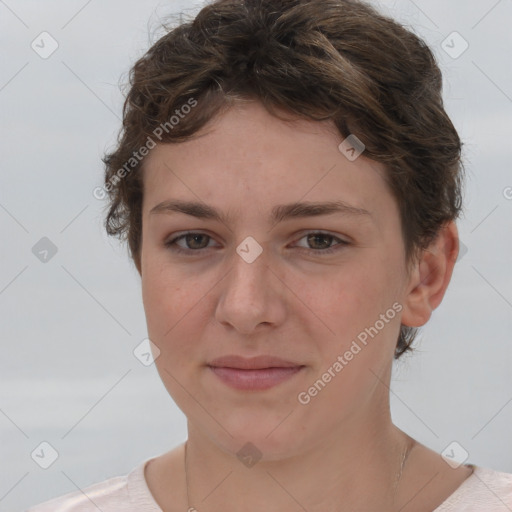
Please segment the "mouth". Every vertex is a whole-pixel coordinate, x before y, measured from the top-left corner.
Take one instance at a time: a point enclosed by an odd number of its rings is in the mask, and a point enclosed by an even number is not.
[[[223,383],[233,388],[240,390],[255,391],[268,389],[277,385],[291,378],[301,371],[305,366],[300,364],[274,357],[268,356],[260,356],[248,359],[237,356],[227,356],[212,361],[207,366]]]
[[[250,358],[246,358],[238,355],[229,355],[214,359],[208,363],[208,366],[215,367],[232,368],[242,370],[257,370],[273,368],[295,368],[303,365],[299,363],[268,355],[262,355]]]

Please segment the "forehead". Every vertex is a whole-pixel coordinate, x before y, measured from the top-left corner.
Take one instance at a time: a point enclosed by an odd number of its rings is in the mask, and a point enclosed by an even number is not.
[[[233,107],[209,123],[192,139],[182,143],[159,144],[149,153],[144,163],[144,212],[146,216],[157,204],[171,200],[203,202],[224,211],[231,210],[236,218],[252,208],[270,218],[278,205],[302,202],[343,202],[357,209],[373,212],[377,215],[396,206],[385,181],[385,168],[380,164],[361,156],[352,162],[338,148],[343,139],[332,123],[305,120],[283,121],[269,114],[261,104],[255,102]]]

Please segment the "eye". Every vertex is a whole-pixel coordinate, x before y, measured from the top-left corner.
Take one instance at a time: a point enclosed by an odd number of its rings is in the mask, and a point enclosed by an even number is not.
[[[308,248],[305,248],[306,252],[317,255],[321,255],[330,254],[342,249],[345,246],[350,244],[348,242],[328,233],[320,232],[309,232],[299,240],[306,239],[307,243],[317,247],[312,249]],[[336,245],[331,245],[334,240],[338,242]]]
[[[350,244],[348,242],[328,233],[315,231],[307,233],[298,240],[306,239],[306,244],[316,246],[312,248],[298,246],[302,251],[319,256],[330,254],[340,250],[345,246]],[[199,253],[208,248],[209,241],[213,238],[205,233],[197,232],[186,232],[169,240],[164,243],[165,247],[176,253],[182,253],[192,255],[192,253]],[[179,242],[183,242],[186,246],[179,245]],[[338,242],[334,245],[331,245],[334,241]]]
[[[196,232],[187,232],[172,239],[167,241],[164,245],[168,248],[175,252],[180,253],[198,252],[203,249],[207,247],[207,242],[205,246],[205,240],[211,240],[210,236],[204,233]],[[184,248],[178,245],[178,242],[183,240],[187,246]]]

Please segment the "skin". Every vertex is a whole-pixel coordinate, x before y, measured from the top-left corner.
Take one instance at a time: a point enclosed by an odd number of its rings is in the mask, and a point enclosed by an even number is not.
[[[433,511],[472,473],[469,466],[452,469],[438,454],[413,440],[392,424],[390,413],[389,388],[394,350],[401,323],[410,326],[423,326],[444,297],[458,253],[457,225],[449,222],[407,275],[398,207],[384,180],[384,167],[362,155],[351,163],[338,149],[342,138],[330,123],[299,120],[289,124],[270,115],[259,102],[249,102],[230,108],[202,130],[199,137],[181,144],[160,144],[148,154],[144,166],[143,237],[139,269],[149,336],[160,352],[155,364],[169,394],[187,417],[190,504],[200,512],[223,510],[268,511]],[[204,365],[213,359],[230,353],[248,357],[268,353],[306,366],[299,374],[265,391],[238,391],[227,386]],[[188,509],[182,444],[148,464],[145,476],[154,498],[165,512]],[[306,391],[348,350],[358,334],[374,324],[396,302],[403,307],[308,404],[298,403],[298,393]],[[336,214],[289,219],[274,225],[267,220],[273,207],[279,203],[341,201],[369,211],[368,217]],[[197,218],[183,213],[149,213],[155,205],[171,199],[202,202],[233,216],[228,222]],[[235,249],[250,235],[264,251],[250,264]],[[249,441],[261,452],[261,459],[252,468],[242,464],[236,453]],[[190,254],[177,254],[165,242],[187,231],[203,232],[203,237],[177,243]],[[307,233],[328,232],[324,238],[308,240]],[[340,248],[331,255],[320,255],[328,246]],[[404,455],[401,479],[396,485]]]

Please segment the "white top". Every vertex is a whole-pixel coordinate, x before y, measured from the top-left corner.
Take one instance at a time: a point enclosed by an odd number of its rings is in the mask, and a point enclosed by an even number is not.
[[[104,512],[162,512],[152,495],[147,485],[144,475],[145,466],[153,457],[146,460],[134,469],[128,475],[114,477],[92,485],[80,491],[74,491],[27,509],[25,512],[96,512],[100,510]],[[432,512],[512,512],[512,474],[501,472],[486,468],[475,466],[474,472],[456,489],[454,493]]]

